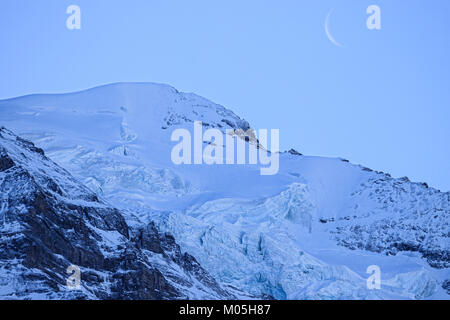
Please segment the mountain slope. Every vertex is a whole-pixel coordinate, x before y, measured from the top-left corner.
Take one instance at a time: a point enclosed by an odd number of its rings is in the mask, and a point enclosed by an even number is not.
[[[411,298],[416,299],[449,298],[446,292],[449,276],[449,239],[450,195],[421,184],[391,177],[387,174],[352,164],[344,160],[300,155],[295,152],[280,153],[280,172],[272,176],[261,176],[259,165],[174,165],[169,157],[173,144],[169,137],[176,128],[185,128],[192,132],[193,121],[201,120],[207,128],[247,130],[251,125],[227,109],[196,95],[181,93],[169,86],[143,83],[119,83],[64,95],[35,95],[0,101],[0,118],[3,123],[34,142],[87,186],[122,210],[129,225],[136,227],[153,220],[160,229],[174,235],[181,248],[194,256],[207,271],[223,285],[235,287],[254,295],[269,295],[279,299],[340,298]],[[382,290],[368,290],[366,268],[371,265],[379,266],[382,273]]]
[[[229,298],[234,296],[222,289],[210,275],[188,254],[183,254],[171,235],[159,232],[151,222],[136,229],[129,228],[120,212],[97,198],[94,193],[79,183],[66,171],[47,158],[43,151],[30,142],[15,135],[10,131],[1,126],[0,131],[0,238],[0,298],[77,299],[81,298],[100,299],[167,299],[190,298]],[[81,290],[72,290],[67,287],[67,268],[74,265],[81,270]]]

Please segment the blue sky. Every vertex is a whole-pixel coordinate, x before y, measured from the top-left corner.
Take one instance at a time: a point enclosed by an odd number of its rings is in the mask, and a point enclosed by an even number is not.
[[[294,148],[305,154],[348,158],[352,162],[390,173],[396,177],[407,176],[416,181],[424,181],[444,191],[450,191],[450,1],[446,0],[388,0],[327,0],[235,1],[187,0],[97,1],[83,0],[2,0],[0,6],[0,99],[34,93],[50,93],[69,92],[118,81],[143,81],[167,83],[182,91],[194,92],[233,110],[257,128],[279,128],[281,149]],[[366,8],[373,3],[381,8],[382,30],[366,29]],[[67,30],[66,25],[66,9],[71,3],[81,7],[81,30]],[[329,24],[330,33],[343,47],[336,46],[327,38],[324,26],[327,15],[332,9]]]

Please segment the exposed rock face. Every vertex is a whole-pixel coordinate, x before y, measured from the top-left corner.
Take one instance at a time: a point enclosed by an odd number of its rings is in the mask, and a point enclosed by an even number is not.
[[[353,194],[354,197],[365,196],[373,200],[376,205],[372,209],[374,217],[362,216],[356,219],[347,217],[348,222],[343,223],[337,222],[336,230],[333,232],[339,244],[352,249],[360,249],[392,255],[403,251],[418,252],[423,256],[432,267],[441,269],[450,268],[450,254],[448,238],[450,237],[450,193],[443,193],[431,188],[422,183],[412,183],[406,178],[394,179],[388,176],[371,180],[369,184],[362,184],[361,189]],[[392,214],[381,214],[377,212],[392,210]],[[433,206],[428,205],[433,202]],[[367,219],[371,219],[369,224]]]
[[[287,152],[292,155],[302,156],[302,153],[301,153],[294,149],[291,149]]]
[[[2,127],[0,133],[0,298],[37,298],[56,299],[60,298],[123,299],[228,298],[234,297],[220,287],[217,283],[198,263],[191,255],[183,254],[172,236],[168,234],[160,234],[152,222],[144,228],[135,231],[129,227],[119,211],[98,199],[96,195],[80,184],[66,171],[47,158],[42,150]],[[79,290],[69,290],[66,279],[70,276],[66,271],[71,264],[79,267],[81,272],[81,286]]]

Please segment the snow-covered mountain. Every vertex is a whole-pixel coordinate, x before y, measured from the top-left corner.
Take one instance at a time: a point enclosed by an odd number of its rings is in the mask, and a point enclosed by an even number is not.
[[[172,233],[183,251],[192,255],[224,288],[236,295],[271,296],[278,299],[373,299],[394,298],[419,299],[448,298],[450,273],[449,250],[450,193],[443,193],[424,184],[411,182],[406,178],[394,179],[387,174],[352,164],[343,159],[304,156],[294,151],[280,153],[279,174],[262,177],[259,165],[174,165],[171,160],[171,150],[174,144],[170,139],[172,131],[181,127],[192,131],[194,120],[202,121],[205,128],[249,130],[249,123],[223,107],[196,95],[179,92],[170,86],[145,83],[117,83],[70,94],[48,95],[33,95],[0,101],[0,122],[21,136],[32,141],[50,157],[107,202],[119,208],[132,228],[139,228],[153,221],[161,232]],[[367,266],[378,265],[381,271],[381,290],[369,289],[366,284]]]

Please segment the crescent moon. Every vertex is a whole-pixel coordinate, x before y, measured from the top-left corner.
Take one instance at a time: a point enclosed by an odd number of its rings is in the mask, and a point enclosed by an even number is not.
[[[329,30],[329,18],[332,12],[332,10],[331,9],[327,16],[325,22],[325,31],[328,38],[333,44],[339,47],[344,47],[340,43],[336,41],[330,33]]]

